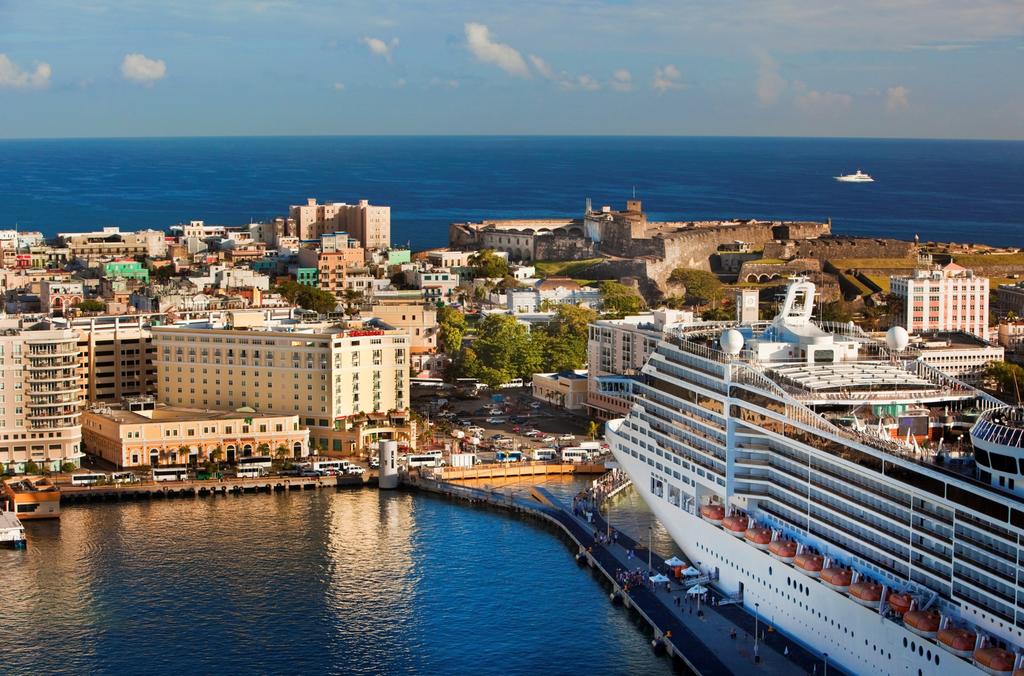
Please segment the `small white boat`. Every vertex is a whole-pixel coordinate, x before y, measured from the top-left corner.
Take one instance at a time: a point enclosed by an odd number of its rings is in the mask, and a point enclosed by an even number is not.
[[[845,182],[860,183],[873,182],[874,180],[869,174],[861,172],[859,169],[853,174],[851,174],[836,176],[835,179],[840,182]]]
[[[0,511],[0,546],[18,549],[26,547],[26,538],[24,528],[14,512]]]

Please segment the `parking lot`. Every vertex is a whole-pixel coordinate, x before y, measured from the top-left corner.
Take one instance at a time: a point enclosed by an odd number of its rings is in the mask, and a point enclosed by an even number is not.
[[[497,435],[510,440],[518,450],[576,445],[586,440],[587,419],[533,399],[528,388],[502,390],[499,394],[502,401],[496,401],[488,394],[471,399],[450,398],[446,401],[434,392],[414,392],[412,406],[421,415],[434,424],[443,419],[448,425],[441,425],[442,429],[466,430],[472,427],[483,428],[480,456],[484,461],[493,457],[493,449],[489,446]],[[436,426],[434,436],[438,444],[454,441],[452,434],[439,432]],[[548,439],[532,438],[525,433],[532,429],[545,433]],[[449,413],[455,416],[442,419],[437,416]],[[562,435],[572,435],[574,439],[561,439]],[[498,409],[502,411],[496,415],[491,412]]]

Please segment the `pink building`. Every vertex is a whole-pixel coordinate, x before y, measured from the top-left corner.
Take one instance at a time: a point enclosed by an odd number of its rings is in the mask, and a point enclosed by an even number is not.
[[[915,272],[911,277],[891,277],[891,292],[905,301],[901,324],[911,333],[935,331],[960,331],[982,337],[987,336],[989,319],[989,278],[975,276],[973,272],[951,262],[941,269]]]

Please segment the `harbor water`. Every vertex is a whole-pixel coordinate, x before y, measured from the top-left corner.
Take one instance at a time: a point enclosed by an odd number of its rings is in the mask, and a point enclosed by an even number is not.
[[[653,654],[645,637],[622,609],[610,605],[605,588],[574,562],[572,553],[556,531],[527,518],[419,494],[366,489],[75,506],[66,509],[60,521],[29,522],[27,551],[0,551],[0,604],[5,632],[0,671],[5,674],[70,673],[351,673],[654,674],[671,672],[670,662]],[[566,496],[577,490],[578,482],[563,485]]]

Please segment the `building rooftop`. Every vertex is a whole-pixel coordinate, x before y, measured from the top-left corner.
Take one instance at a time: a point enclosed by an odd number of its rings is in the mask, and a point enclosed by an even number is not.
[[[90,411],[121,424],[136,424],[182,422],[197,422],[217,420],[228,420],[270,416],[279,417],[287,417],[282,414],[262,413],[248,407],[232,411],[198,409],[158,405],[155,409],[139,412],[121,409],[97,408]]]

